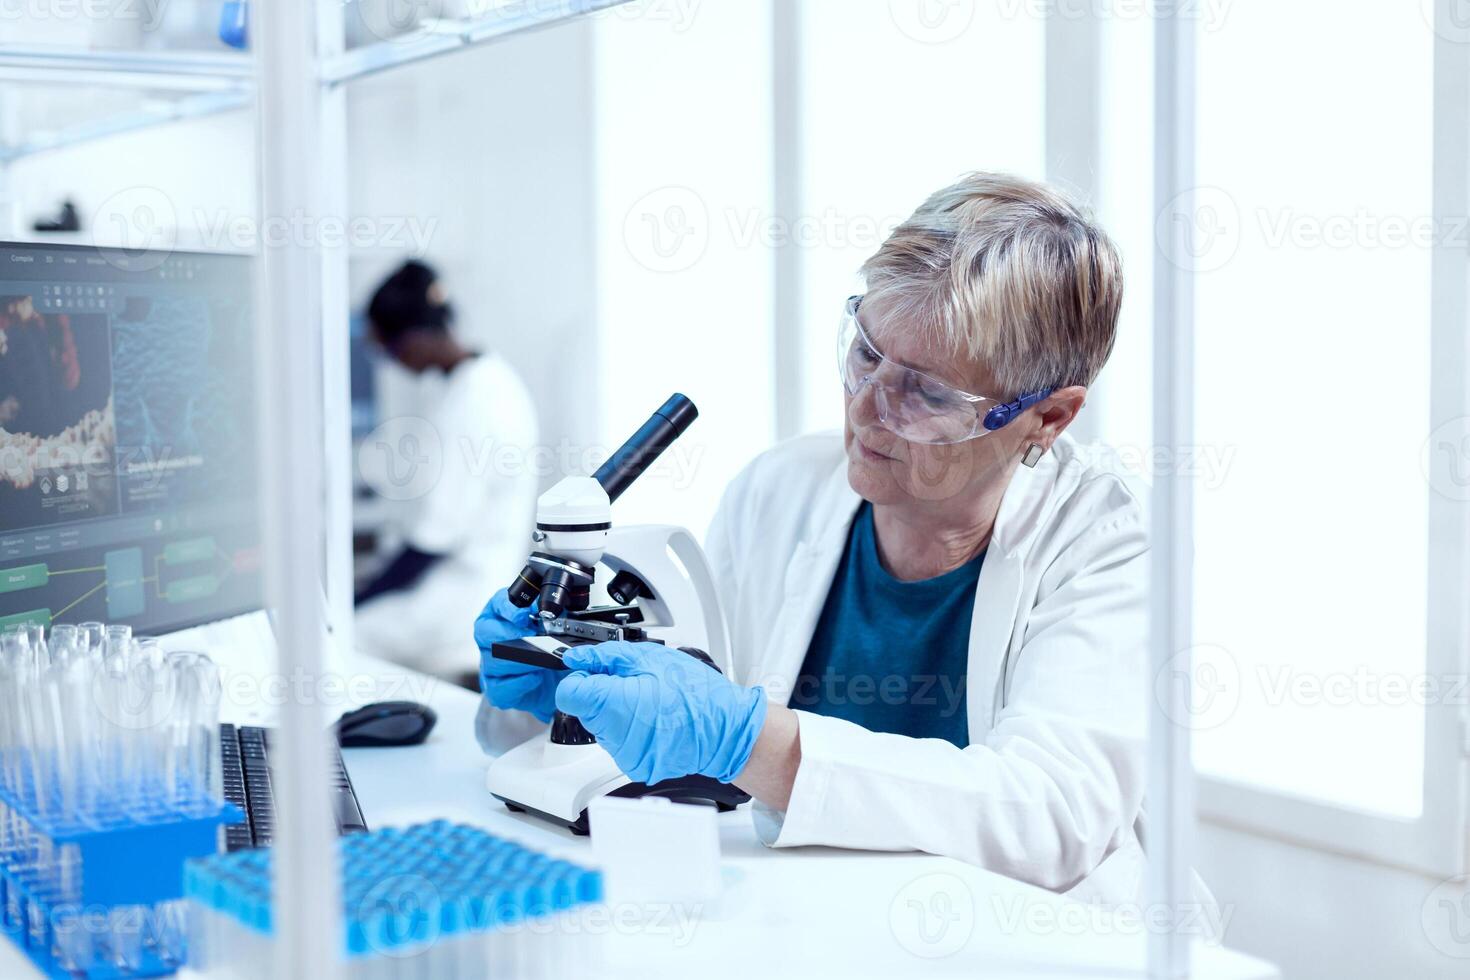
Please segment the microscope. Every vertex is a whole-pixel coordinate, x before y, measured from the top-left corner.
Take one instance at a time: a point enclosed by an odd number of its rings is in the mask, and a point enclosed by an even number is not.
[[[491,645],[493,657],[556,670],[568,670],[561,658],[572,645],[619,640],[664,643],[670,656],[693,656],[717,671],[730,667],[729,643],[711,571],[700,545],[686,529],[661,524],[612,528],[611,505],[697,418],[697,408],[684,394],[674,394],[590,477],[566,477],[538,499],[532,554],[508,591],[511,602],[522,609],[535,603],[541,634]],[[520,744],[492,762],[487,773],[487,788],[513,812],[527,812],[565,826],[578,836],[589,833],[587,806],[596,797],[664,797],[677,802],[710,804],[725,812],[750,799],[746,792],[706,776],[693,775],[647,784],[631,781],[576,717],[557,712],[547,733]]]

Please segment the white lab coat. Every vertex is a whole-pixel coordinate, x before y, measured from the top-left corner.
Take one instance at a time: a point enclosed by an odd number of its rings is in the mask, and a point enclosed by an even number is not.
[[[413,588],[383,595],[364,604],[356,614],[355,645],[359,651],[444,676],[477,669],[480,658],[471,627],[489,595],[508,583],[524,563],[539,481],[533,462],[538,433],[535,411],[527,388],[507,362],[491,353],[461,363],[444,379],[441,397],[426,417],[437,434],[443,471],[423,496],[409,502],[409,513],[403,529],[406,542],[419,550],[444,555]]]
[[[798,711],[802,758],[786,813],[755,804],[756,830],[772,846],[822,844],[862,849],[917,850],[950,856],[1050,889],[1111,903],[1137,901],[1142,888],[1141,825],[1145,778],[1147,618],[1147,521],[1144,503],[1109,453],[1063,437],[1034,469],[1019,468],[1003,498],[979,580],[970,628],[966,696],[970,745],[871,732],[845,720]],[[832,434],[796,438],[758,457],[728,488],[706,542],[731,632],[734,680],[764,686],[772,700],[785,704],[805,656],[861,500],[849,486],[841,436]],[[894,673],[904,674],[903,650],[894,650]]]

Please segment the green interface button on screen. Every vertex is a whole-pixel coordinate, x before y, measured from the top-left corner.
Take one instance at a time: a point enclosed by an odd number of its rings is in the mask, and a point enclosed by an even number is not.
[[[45,586],[49,580],[48,567],[42,563],[0,570],[0,594],[20,591]]]
[[[49,626],[52,620],[50,609],[38,609],[6,616],[0,616],[0,630],[16,625],[38,625],[44,627]]]
[[[219,590],[219,579],[212,575],[205,575],[175,580],[167,584],[164,592],[164,599],[172,604],[199,600],[213,596]]]
[[[172,566],[211,559],[215,553],[215,543],[213,537],[202,537],[187,540],[171,542],[164,547],[163,558],[165,564]]]

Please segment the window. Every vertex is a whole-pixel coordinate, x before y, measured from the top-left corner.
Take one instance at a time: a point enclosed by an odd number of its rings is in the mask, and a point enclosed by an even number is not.
[[[1436,420],[1463,415],[1464,378],[1436,366],[1464,342],[1464,233],[1449,216],[1464,213],[1464,143],[1446,136],[1464,127],[1465,96],[1445,80],[1464,68],[1461,46],[1439,44],[1427,16],[1433,6],[1308,3],[1268,9],[1236,6],[1197,24],[1196,187],[1187,253],[1167,258],[1195,274],[1195,444],[1169,461],[1150,451],[1148,283],[1138,276],[1158,233],[1134,219],[1152,159],[1131,133],[1151,90],[1149,37],[1125,22],[1104,24],[1105,78],[1114,93],[1145,93],[1141,99],[1104,99],[1101,214],[1122,243],[1131,280],[1123,334],[1096,401],[1102,435],[1142,472],[1189,466],[1194,488],[1194,750],[1202,812],[1233,823],[1434,870],[1457,871],[1452,829],[1460,819],[1455,680],[1464,639],[1455,635],[1455,582],[1463,582],[1463,516],[1435,489],[1426,440]]]
[[[842,426],[841,392],[834,365],[835,333],[845,299],[859,288],[858,270],[891,230],[934,191],[973,170],[1007,171],[1034,178],[1042,176],[1044,131],[1044,21],[1026,5],[957,4],[945,6],[908,3],[854,3],[849,0],[809,0],[801,6],[802,181],[800,218],[794,224],[802,261],[801,345],[804,431]]]
[[[1429,411],[1433,36],[1416,5],[1365,5],[1346,17],[1338,5],[1319,3],[1276,9],[1236,7],[1222,30],[1200,33],[1198,118],[1197,447],[1211,477],[1197,484],[1195,638],[1226,651],[1240,669],[1240,707],[1227,723],[1198,733],[1196,759],[1202,770],[1273,789],[1407,818],[1419,814],[1423,786],[1423,709],[1386,686],[1425,676],[1428,494],[1417,462]],[[1292,146],[1291,153],[1261,153],[1261,146]]]
[[[701,410],[700,418],[618,505],[619,525],[646,522],[681,524],[701,539],[726,484],[775,437],[772,339],[771,161],[769,9],[763,5],[727,4],[635,4],[598,15],[595,28],[596,159],[599,377],[601,452],[612,452],[674,390],[685,392]],[[576,379],[568,379],[568,396],[575,397]]]

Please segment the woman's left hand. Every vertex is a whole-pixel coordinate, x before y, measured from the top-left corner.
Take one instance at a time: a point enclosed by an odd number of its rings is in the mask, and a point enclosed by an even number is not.
[[[675,649],[656,643],[616,641],[570,647],[562,659],[574,672],[562,679],[556,690],[556,708],[578,718],[631,779],[649,784],[696,773],[729,783],[744,769],[762,729],[767,709],[763,688],[742,688],[702,661]]]

